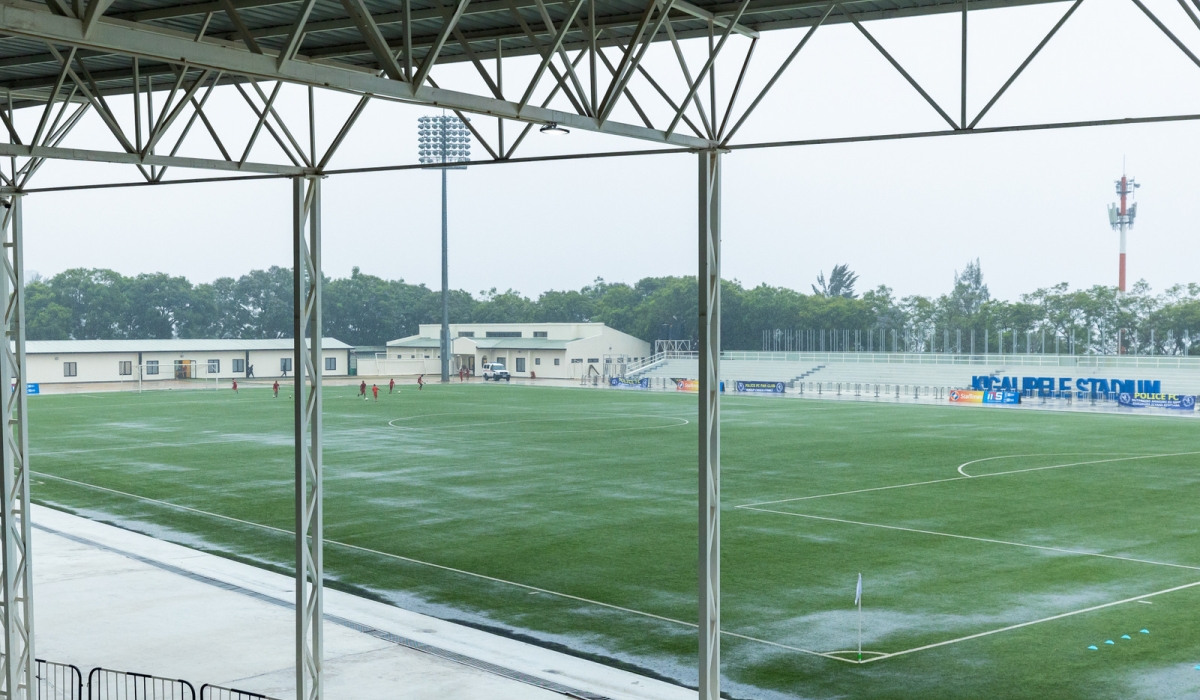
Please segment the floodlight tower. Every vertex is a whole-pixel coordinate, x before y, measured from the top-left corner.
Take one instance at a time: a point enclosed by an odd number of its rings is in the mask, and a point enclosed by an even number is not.
[[[1136,215],[1137,207],[1136,201],[1127,205],[1127,200],[1133,198],[1134,191],[1141,186],[1132,178],[1128,178],[1123,174],[1121,179],[1115,182],[1116,186],[1116,192],[1120,198],[1119,204],[1110,204],[1108,209],[1110,225],[1114,230],[1118,230],[1120,235],[1119,276],[1119,292],[1123,294],[1126,290],[1126,234],[1128,230],[1132,229]]]
[[[441,224],[442,264],[441,271],[442,293],[442,321],[440,347],[441,383],[449,383],[449,364],[450,352],[448,294],[448,225],[447,202],[447,169],[466,169],[466,165],[448,165],[452,163],[464,163],[470,161],[470,132],[465,123],[457,117],[443,114],[439,116],[421,116],[418,120],[418,135],[419,159],[422,164],[436,165],[441,171],[442,194],[441,199]]]

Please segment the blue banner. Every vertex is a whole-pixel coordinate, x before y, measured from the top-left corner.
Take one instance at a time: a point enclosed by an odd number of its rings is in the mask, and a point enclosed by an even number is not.
[[[615,388],[634,389],[649,389],[650,385],[650,378],[632,379],[627,379],[623,377],[610,377],[610,385]]]
[[[983,403],[988,404],[1020,404],[1020,392],[1012,390],[992,390],[983,392]]]
[[[735,386],[738,393],[773,393],[780,394],[785,393],[785,382],[763,381],[737,381]]]
[[[1133,393],[1123,392],[1118,395],[1118,405],[1133,408],[1160,408],[1191,411],[1195,411],[1196,399],[1195,395],[1182,395],[1151,393]]]
[[[26,383],[26,395],[36,395],[40,394],[40,385],[37,383]]]

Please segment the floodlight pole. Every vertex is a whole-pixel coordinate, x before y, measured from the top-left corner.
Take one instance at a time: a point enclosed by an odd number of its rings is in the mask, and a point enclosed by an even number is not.
[[[0,487],[4,490],[0,503],[0,525],[3,529],[2,548],[2,580],[0,584],[0,617],[3,623],[3,649],[0,655],[0,695],[7,700],[36,700],[32,571],[30,556],[31,536],[29,489],[24,298],[24,273],[21,193],[10,192],[0,195],[3,200],[3,270],[0,276],[0,298],[4,303],[3,320],[4,346],[0,361],[0,381],[4,389],[4,419],[0,428]]]
[[[323,593],[322,378],[322,298],[320,177],[297,177],[293,179],[294,325],[294,349],[293,370],[294,388],[296,576],[296,696],[298,700],[323,700]]]
[[[448,218],[447,195],[447,169],[441,168],[441,244],[442,248],[441,267],[441,286],[442,316],[440,350],[441,384],[449,383],[449,357],[450,353],[449,320],[448,261]]]
[[[699,152],[698,281],[699,285],[698,314],[699,344],[698,350],[699,372],[699,571],[699,700],[720,700],[720,383],[720,179],[721,151],[714,149]]]

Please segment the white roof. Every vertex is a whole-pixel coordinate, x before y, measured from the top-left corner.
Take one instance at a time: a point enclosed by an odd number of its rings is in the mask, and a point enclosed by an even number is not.
[[[295,346],[291,338],[277,339],[143,339],[97,340],[26,340],[26,354],[122,353],[143,352],[195,352],[220,351],[290,350]],[[323,350],[350,349],[350,345],[333,338],[323,338],[322,345]]]

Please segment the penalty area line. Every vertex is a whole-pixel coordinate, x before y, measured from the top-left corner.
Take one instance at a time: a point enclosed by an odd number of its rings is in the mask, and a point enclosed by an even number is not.
[[[553,596],[691,628],[699,628],[698,624],[560,592],[429,562],[325,538],[323,542],[327,544],[446,571]],[[296,536],[293,531],[194,508],[46,473],[31,471],[31,475],[47,478],[180,510],[279,533],[291,537]],[[861,663],[857,661],[840,658],[830,654],[774,642],[722,629],[721,634],[809,655],[822,657],[846,663]]]
[[[1086,556],[1181,569],[1200,571],[1200,566],[1195,566],[1149,560],[1077,550],[964,535],[882,524],[873,523],[768,509],[742,506],[745,510],[784,515],[815,520],[913,533],[1033,549],[1073,555]]]
[[[1200,586],[1200,581],[1198,581],[1166,589],[1133,597],[1089,607],[1035,620],[1029,621],[966,636],[891,653],[863,660],[859,663],[870,663],[930,649],[975,639],[1034,625],[1133,602],[1150,602],[1143,599]]]

